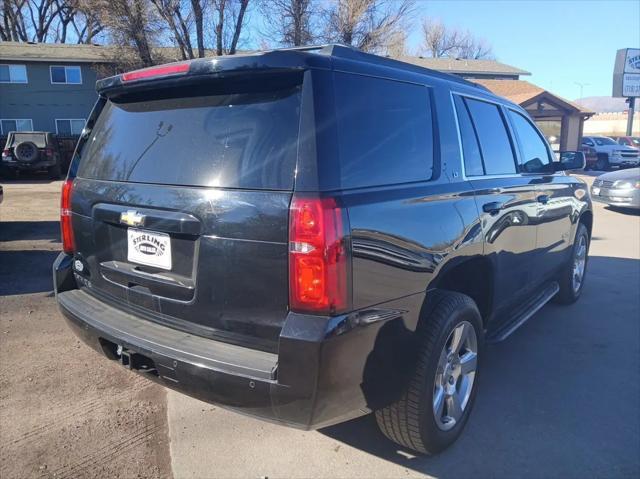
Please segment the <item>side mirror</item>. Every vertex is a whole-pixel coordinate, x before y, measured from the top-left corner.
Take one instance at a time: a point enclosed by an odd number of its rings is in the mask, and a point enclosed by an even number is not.
[[[586,161],[584,153],[579,151],[565,151],[560,153],[560,158],[558,162],[553,162],[555,171],[582,170],[586,167]]]

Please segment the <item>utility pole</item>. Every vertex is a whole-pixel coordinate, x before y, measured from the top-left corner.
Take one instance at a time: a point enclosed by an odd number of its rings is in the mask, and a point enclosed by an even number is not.
[[[585,86],[589,86],[590,85],[589,83],[573,82],[580,87],[580,99],[584,98],[583,97],[583,90]]]
[[[633,119],[635,111],[635,97],[629,97],[628,100],[629,103],[628,118],[626,133],[626,136],[632,136],[633,132],[632,133],[633,123]]]

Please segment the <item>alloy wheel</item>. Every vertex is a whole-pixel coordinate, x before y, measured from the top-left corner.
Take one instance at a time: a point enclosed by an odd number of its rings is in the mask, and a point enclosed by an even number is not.
[[[474,383],[477,367],[478,354],[477,337],[474,327],[468,321],[463,321],[453,329],[443,347],[437,367],[433,393],[433,411],[437,426],[442,430],[450,430],[460,421],[469,401]]]
[[[586,266],[587,246],[587,240],[585,235],[581,235],[578,241],[578,245],[575,249],[573,262],[572,277],[572,286],[574,293],[577,293],[581,288],[584,276]]]

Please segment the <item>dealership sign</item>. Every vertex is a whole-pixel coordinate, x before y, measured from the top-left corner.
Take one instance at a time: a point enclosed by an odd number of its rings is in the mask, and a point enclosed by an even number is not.
[[[628,48],[617,51],[616,59],[614,68],[613,83],[613,88],[612,97],[640,97],[640,49],[634,49]]]

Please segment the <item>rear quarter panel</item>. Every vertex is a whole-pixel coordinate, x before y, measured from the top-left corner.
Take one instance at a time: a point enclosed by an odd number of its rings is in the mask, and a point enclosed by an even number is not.
[[[344,200],[348,208],[352,232],[353,266],[353,302],[356,310],[424,291],[446,263],[456,258],[460,259],[482,254],[483,244],[477,209],[472,190],[465,182],[459,182],[454,184],[421,185],[368,193],[352,193],[344,196]]]

